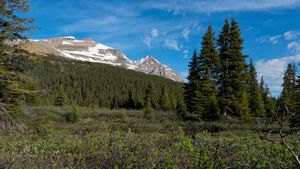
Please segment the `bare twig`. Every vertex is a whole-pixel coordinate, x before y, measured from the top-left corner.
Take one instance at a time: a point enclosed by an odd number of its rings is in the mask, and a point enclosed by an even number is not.
[[[260,131],[261,131],[261,129],[259,124],[261,123],[257,120],[257,124],[259,132],[260,138],[264,140],[268,141],[274,144],[282,145],[283,146],[290,152],[298,166],[300,167],[300,161],[299,157],[296,153],[289,145],[284,138],[288,136],[288,134],[284,133],[283,128],[284,130],[285,125],[288,124],[289,119],[293,116],[293,113],[290,112],[287,106],[284,106],[285,110],[282,114],[278,113],[274,113],[274,115],[276,119],[279,126],[279,130],[280,142],[277,142],[269,138],[269,136],[272,132],[272,130],[271,129],[267,135],[263,135]]]

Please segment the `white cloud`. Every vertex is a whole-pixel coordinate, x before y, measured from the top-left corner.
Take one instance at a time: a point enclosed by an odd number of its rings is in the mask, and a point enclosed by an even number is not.
[[[154,28],[151,30],[151,34],[152,38],[154,38],[158,37],[159,33],[158,29]]]
[[[164,3],[156,3],[158,2],[153,0],[149,0],[144,3],[143,8],[151,8],[165,10],[169,11],[176,10],[188,12],[201,13],[223,12],[232,11],[261,11],[273,9],[291,8],[295,8],[300,6],[300,0],[238,0],[240,1],[234,0],[224,0],[220,1],[216,0],[203,0],[199,1],[191,0],[175,0],[177,1],[169,0],[165,0]]]
[[[269,37],[269,42],[275,45],[276,44],[278,43],[281,37],[281,35],[277,35],[275,36]]]
[[[256,42],[261,43],[270,42],[270,43],[275,45],[276,44],[278,43],[282,36],[283,35],[277,35],[273,36],[263,36],[256,39]]]
[[[169,49],[173,49],[177,51],[180,51],[180,48],[178,44],[178,43],[179,42],[174,39],[166,39],[165,42],[166,47],[171,48]]]
[[[159,36],[159,30],[156,28],[152,28],[150,32],[150,35],[145,37],[143,41],[147,46],[148,50],[149,50],[151,49],[152,41]]]
[[[296,41],[292,42],[288,43],[288,44],[287,48],[291,51],[297,53],[299,53],[300,51],[300,42],[294,42]]]
[[[146,44],[148,49],[152,48],[151,47],[151,41],[152,41],[151,37],[145,37],[143,42]]]
[[[261,43],[265,43],[267,40],[268,42],[269,36],[263,36],[258,38],[257,37],[256,42]]]
[[[182,32],[182,35],[186,41],[187,39],[188,41],[189,37],[190,31],[188,27],[185,27]]]
[[[298,55],[286,57],[279,58],[267,60],[260,60],[255,63],[258,75],[258,79],[259,78],[262,76],[264,76],[265,81],[268,85],[271,91],[271,92],[274,96],[278,96],[280,93],[282,89],[281,85],[284,72],[286,69],[288,63],[295,62],[300,62],[300,54],[298,54]]]
[[[189,51],[187,49],[183,51],[184,58],[187,58],[189,53]]]
[[[286,40],[293,40],[297,39],[300,35],[300,32],[298,31],[288,31],[284,33],[284,36]]]

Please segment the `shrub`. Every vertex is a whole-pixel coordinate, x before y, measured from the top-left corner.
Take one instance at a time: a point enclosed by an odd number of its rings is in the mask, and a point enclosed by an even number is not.
[[[77,110],[74,108],[73,108],[71,112],[66,113],[64,116],[65,116],[65,120],[68,122],[73,123],[77,122],[79,119]]]

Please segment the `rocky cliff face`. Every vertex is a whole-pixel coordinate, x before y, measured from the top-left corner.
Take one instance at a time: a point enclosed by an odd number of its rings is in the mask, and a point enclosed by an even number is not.
[[[55,38],[43,40],[29,40],[23,44],[23,48],[31,52],[43,55],[48,55],[50,54],[69,58],[79,60],[92,62],[96,62],[108,64],[115,66],[119,66],[124,68],[142,72],[148,74],[160,76],[176,81],[183,82],[182,78],[176,74],[176,72],[167,66],[162,64],[153,57],[151,56],[147,56],[137,61],[133,61],[127,58],[122,52],[118,50],[96,42],[90,39],[78,40],[70,35],[66,37]]]

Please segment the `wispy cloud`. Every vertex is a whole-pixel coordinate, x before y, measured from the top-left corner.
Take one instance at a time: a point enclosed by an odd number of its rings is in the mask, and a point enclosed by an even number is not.
[[[300,31],[296,31],[292,30],[294,31],[288,31],[284,33],[284,36],[286,40],[293,40],[297,39],[300,35]]]
[[[190,29],[187,27],[185,27],[182,32],[182,35],[186,41],[187,40],[189,39]]]
[[[183,52],[183,57],[186,58],[189,56],[189,52],[186,48]]]
[[[276,44],[278,43],[281,37],[281,35],[277,35],[275,36],[269,37],[269,42],[275,45]]]
[[[287,48],[292,52],[296,53],[300,53],[300,42],[297,42],[296,41],[288,43]]]
[[[169,49],[173,49],[177,51],[180,51],[180,49],[178,41],[174,39],[166,39],[165,42],[166,47],[171,48]]]
[[[280,93],[282,89],[281,85],[283,80],[282,80],[284,72],[286,69],[288,63],[295,62],[299,62],[300,60],[300,54],[298,54],[298,55],[273,59],[267,60],[260,60],[255,63],[258,75],[258,77],[264,76],[265,81],[268,85],[269,86],[272,93],[276,96],[278,96]]]
[[[176,0],[178,1],[168,0],[164,1],[164,3],[156,3],[158,2],[153,0],[151,1],[147,1],[144,3],[144,7],[147,8],[162,9],[170,11],[174,10],[179,11],[191,12],[198,13],[209,13],[216,12],[239,11],[258,11],[274,9],[291,8],[300,7],[300,0],[259,0],[261,1],[255,0],[239,0],[238,2],[235,0],[224,0],[220,1],[204,0],[199,1],[189,0]]]
[[[263,36],[256,39],[256,42],[260,43],[264,43],[268,42],[274,45],[278,43],[280,40],[282,36],[283,35],[277,35],[273,36]]]
[[[156,28],[152,28],[150,32],[150,35],[149,35],[144,38],[144,42],[147,46],[148,50],[152,49],[151,48],[152,41],[159,36],[159,30]]]

